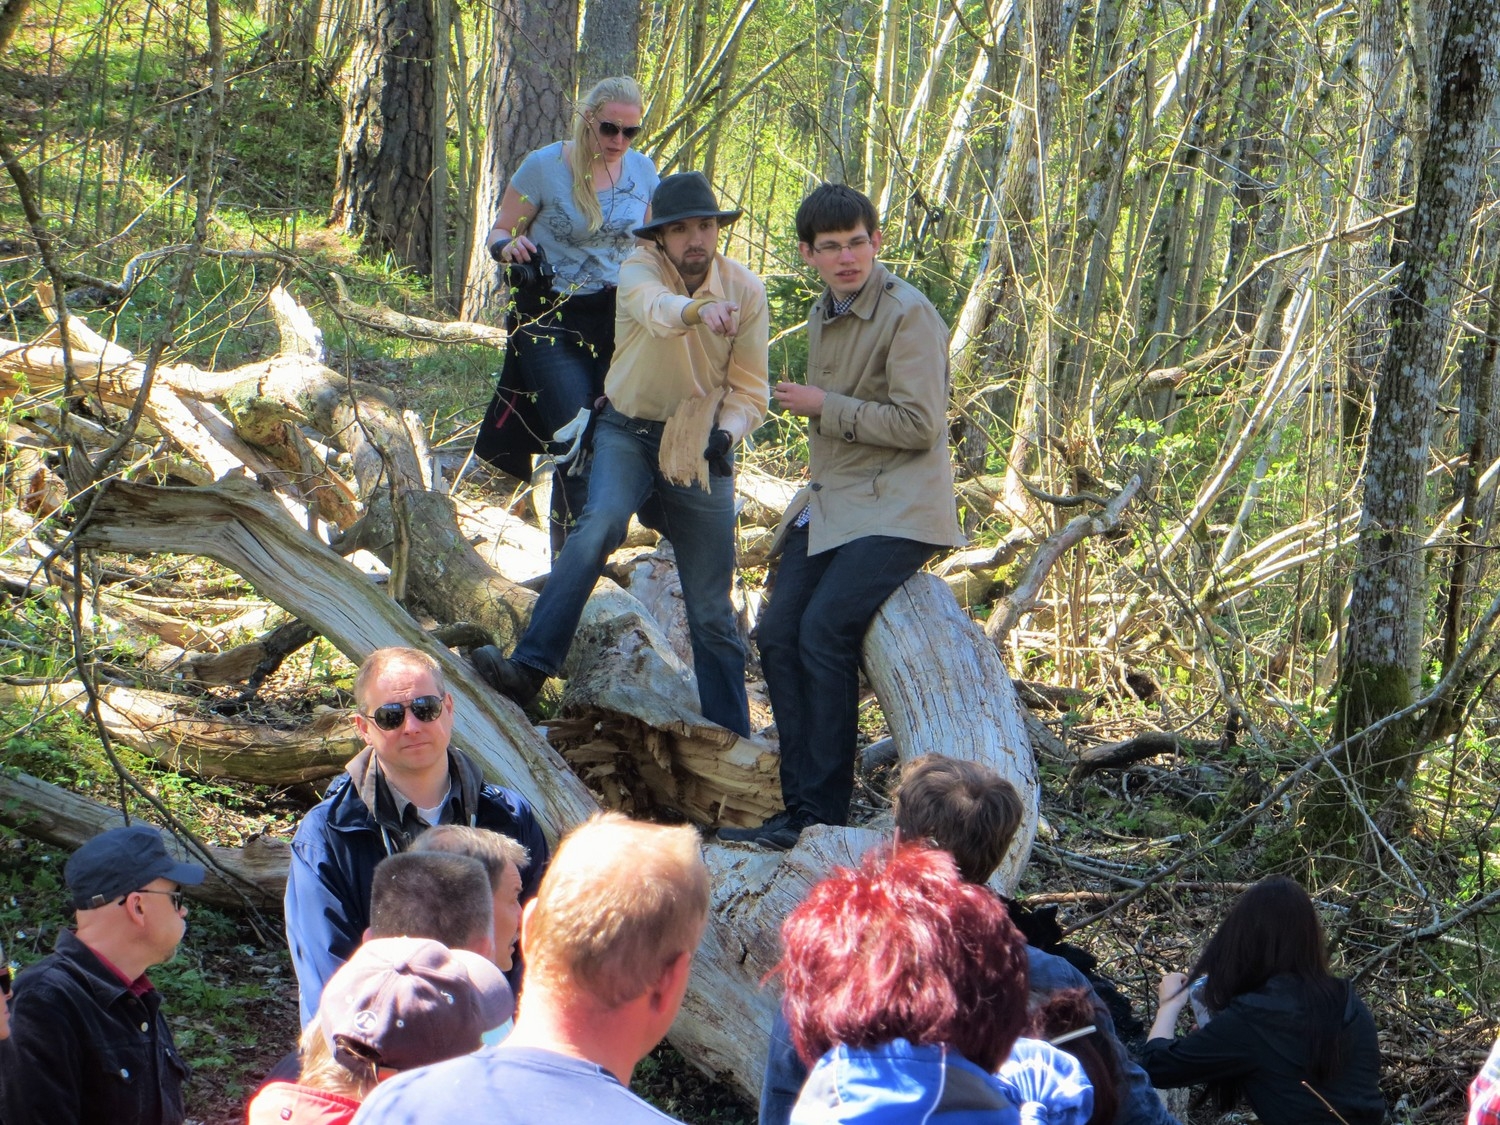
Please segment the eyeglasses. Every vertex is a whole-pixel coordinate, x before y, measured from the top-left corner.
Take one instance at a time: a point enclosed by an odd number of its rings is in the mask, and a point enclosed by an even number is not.
[[[445,703],[444,697],[437,695],[425,695],[414,698],[409,704],[393,702],[383,704],[373,709],[368,716],[380,730],[394,731],[403,725],[408,707],[416,718],[423,723],[429,723],[438,719],[443,712]]]
[[[16,968],[15,963],[7,963],[0,970],[0,996],[9,997],[12,992],[13,973]]]
[[[170,891],[147,889],[143,888],[130,893],[151,894],[160,894],[170,896],[174,911],[181,912],[185,904],[185,892],[180,888]],[[128,894],[121,899],[117,905],[124,905],[128,900]]]
[[[602,136],[607,137],[614,137],[622,134],[628,141],[632,141],[642,132],[642,125],[624,126],[607,120],[597,119],[596,123]]]
[[[846,250],[857,253],[872,245],[872,237],[862,235],[854,237],[846,243],[828,241],[816,244],[811,248],[814,254],[827,257],[841,254]]]

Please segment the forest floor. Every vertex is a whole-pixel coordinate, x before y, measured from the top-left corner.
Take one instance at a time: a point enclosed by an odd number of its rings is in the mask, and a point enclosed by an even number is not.
[[[297,1032],[296,989],[279,916],[237,914],[194,905],[186,939],[172,962],[153,970],[179,1044],[195,1069],[188,1095],[190,1119],[203,1125],[232,1125],[243,1120],[244,1104],[264,1073],[292,1046]],[[1054,908],[1064,929],[1103,909],[1131,890],[1130,860],[1164,841],[1120,831],[1123,809],[1147,821],[1168,813],[1159,796],[1180,791],[1199,766],[1135,766],[1129,773],[1068,786],[1058,765],[1044,761],[1043,829],[1018,896],[1031,908]],[[1398,1121],[1455,1121],[1462,1113],[1462,1090],[1487,1052],[1492,1029],[1481,1017],[1461,1018],[1451,1004],[1432,1000],[1426,982],[1374,976],[1359,985],[1381,1028],[1388,1098]],[[1247,846],[1237,856],[1244,880],[1167,883],[1067,939],[1099,959],[1099,971],[1117,983],[1144,1025],[1151,1019],[1156,981],[1163,972],[1185,969],[1236,893],[1256,877],[1256,848]],[[0,921],[9,957],[24,966],[49,952],[65,917],[60,889],[63,853],[7,833],[0,842]],[[701,1074],[665,1043],[637,1068],[633,1088],[664,1111],[688,1123],[753,1123],[755,1109],[728,1086]],[[310,787],[279,791],[232,785],[234,800],[217,800],[214,815],[226,840],[266,831],[286,838],[314,793]],[[1361,931],[1357,904],[1323,903],[1325,925],[1343,940],[1344,960],[1352,964],[1373,940]],[[856,802],[870,813],[885,805],[888,777],[879,772],[862,778]],[[1183,1113],[1184,1097],[1173,1103],[1185,1122],[1206,1125],[1215,1114]]]

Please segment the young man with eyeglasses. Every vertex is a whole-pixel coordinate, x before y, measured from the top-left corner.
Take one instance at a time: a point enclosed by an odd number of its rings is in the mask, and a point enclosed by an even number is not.
[[[947,327],[928,299],[876,261],[882,240],[875,210],[869,198],[845,185],[823,184],[804,200],[795,217],[801,255],[828,287],[809,310],[807,384],[781,382],[773,393],[786,411],[807,418],[811,481],[795,496],[777,531],[772,554],[780,554],[771,593],[756,633],[780,741],[780,776],[785,810],[759,827],[719,829],[719,838],[789,849],[810,824],[846,824],[853,783],[863,636],[884,601],[940,549],[965,542],[956,517],[946,418],[949,384]]]
[[[76,911],[76,930],[60,932],[54,952],[18,976],[10,1014],[12,1038],[0,1040],[0,1119],[8,1125],[178,1125],[185,1120],[182,1086],[188,1074],[161,1010],[161,997],[145,973],[172,957],[185,933],[186,915],[182,887],[204,882],[204,867],[172,858],[156,828],[139,824],[106,831],[82,845],[64,864],[64,877],[70,902]]]
[[[530,806],[517,792],[484,782],[477,765],[451,747],[453,704],[438,663],[425,653],[409,648],[386,648],[370,654],[355,679],[355,725],[367,744],[299,825],[294,838],[285,899],[286,930],[299,987],[302,1025],[306,1026],[316,1012],[324,984],[358,946],[370,921],[371,886],[376,866],[385,856],[404,851],[422,831],[439,824],[459,824],[499,831],[524,845],[531,858],[522,873],[522,899],[532,896],[549,855],[546,840]]]

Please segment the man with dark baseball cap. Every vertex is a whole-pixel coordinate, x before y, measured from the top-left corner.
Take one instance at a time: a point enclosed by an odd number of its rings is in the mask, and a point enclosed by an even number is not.
[[[201,866],[173,858],[160,831],[140,824],[108,830],[79,847],[63,867],[68,896],[76,911],[76,930],[60,932],[53,954],[30,967],[17,978],[12,1005],[13,1038],[0,1042],[0,1119],[8,1125],[179,1125],[184,1119],[181,1085],[188,1074],[161,1010],[161,997],[145,974],[150,967],[171,959],[185,932],[187,915],[182,886],[202,884],[206,873]]]

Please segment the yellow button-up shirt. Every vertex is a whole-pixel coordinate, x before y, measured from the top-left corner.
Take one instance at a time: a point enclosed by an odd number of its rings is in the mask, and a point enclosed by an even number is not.
[[[669,259],[657,247],[637,247],[621,265],[616,307],[616,346],[604,387],[612,407],[627,416],[666,422],[684,400],[728,388],[717,423],[738,443],[757,427],[767,412],[769,314],[764,284],[748,268],[716,252],[705,281],[689,298],[684,281]],[[733,337],[718,336],[702,323],[689,327],[683,320],[683,311],[692,303],[705,300],[729,300],[739,305],[738,333]]]

